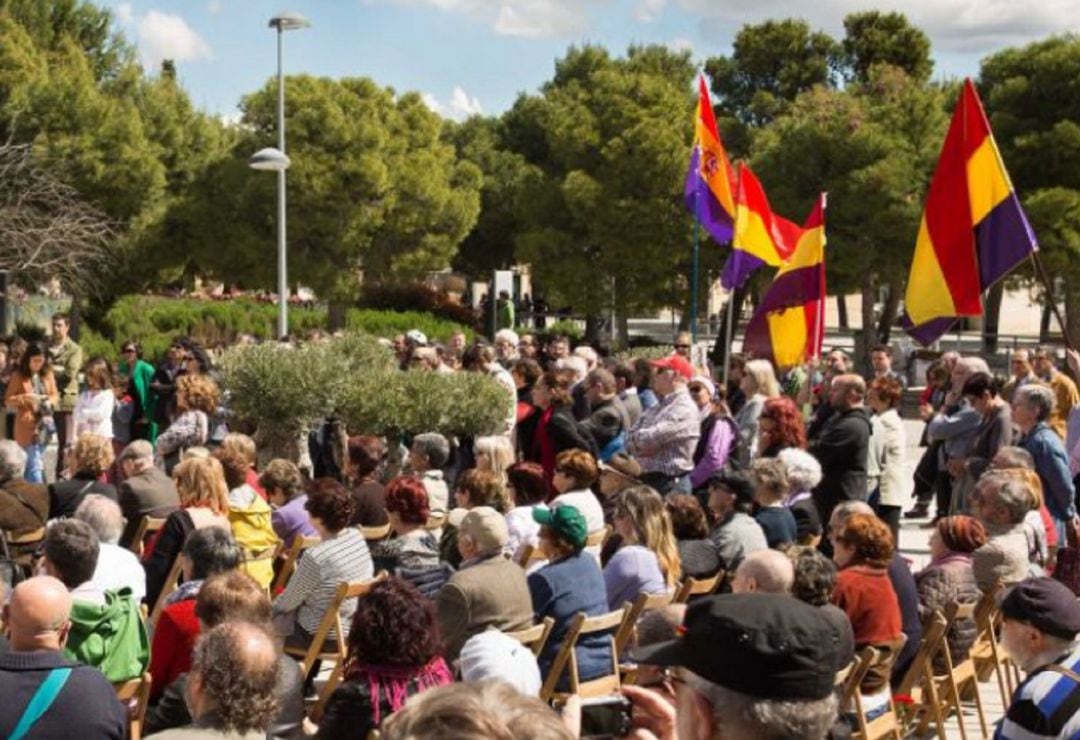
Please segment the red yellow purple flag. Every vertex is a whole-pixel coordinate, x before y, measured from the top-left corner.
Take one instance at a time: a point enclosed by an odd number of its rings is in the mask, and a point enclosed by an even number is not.
[[[684,199],[687,207],[715,241],[725,243],[731,240],[735,215],[734,184],[733,170],[720,137],[704,77],[699,77],[699,99],[695,116],[695,139],[684,189]]]
[[[754,271],[765,265],[780,266],[792,255],[803,230],[792,222],[773,213],[763,187],[758,179],[745,163],[739,162],[734,233],[732,240],[732,251],[725,264],[721,278],[722,286],[729,291],[742,286]]]
[[[967,79],[951,122],[927,196],[906,291],[904,329],[923,345],[935,342],[960,316],[977,316],[983,312],[982,294],[1037,250],[1037,242],[1006,171],[983,108],[971,79]]]

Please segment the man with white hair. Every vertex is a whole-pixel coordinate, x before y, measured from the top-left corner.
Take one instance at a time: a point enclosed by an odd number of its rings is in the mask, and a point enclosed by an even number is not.
[[[27,455],[24,449],[12,440],[0,440],[0,528],[4,533],[21,534],[32,532],[43,527],[48,518],[49,508],[48,488],[44,485],[26,481],[23,476],[25,470]]]
[[[505,369],[510,370],[513,364],[519,357],[518,347],[520,342],[519,336],[513,329],[505,328],[496,332],[494,336],[494,344],[497,360]]]
[[[179,497],[172,479],[162,470],[154,465],[154,449],[150,442],[136,439],[124,448],[117,461],[125,480],[119,484],[118,497],[121,510],[126,522],[126,526],[120,538],[119,544],[124,547],[130,547],[138,526],[144,517],[164,518],[179,507]]]
[[[583,344],[575,348],[573,352],[573,356],[580,357],[586,361],[586,373],[592,372],[597,367],[599,360],[599,356],[595,349],[588,345]]]
[[[99,537],[99,553],[96,567],[90,582],[93,587],[103,592],[130,588],[134,602],[141,602],[146,592],[146,575],[141,563],[131,551],[118,545],[125,524],[119,504],[101,495],[91,494],[86,496],[75,511],[74,517],[88,524]]]
[[[575,354],[555,361],[556,370],[570,370],[573,374],[573,383],[570,390],[573,401],[572,406],[572,412],[576,421],[581,422],[588,418],[590,411],[590,406],[586,394],[585,380],[589,373],[587,359]]]
[[[958,510],[957,504],[964,505],[971,492],[973,480],[963,475],[965,470],[958,463],[950,466],[950,462],[963,460],[968,457],[982,421],[982,414],[973,407],[969,399],[963,396],[963,388],[968,379],[976,373],[990,373],[986,360],[975,357],[965,357],[957,360],[951,371],[950,377],[951,387],[946,404],[929,422],[927,428],[927,439],[929,443],[940,442],[939,459],[939,470],[949,470],[949,476],[940,476],[937,485],[937,509],[934,521]]]
[[[1036,375],[1051,388],[1054,394],[1055,404],[1048,422],[1049,426],[1064,440],[1066,436],[1067,420],[1072,409],[1080,403],[1080,393],[1072,379],[1058,370],[1054,353],[1051,348],[1041,347],[1035,350],[1033,364]]]
[[[1066,528],[1072,528],[1075,532],[1078,525],[1073,479],[1069,471],[1067,454],[1060,436],[1050,427],[1049,422],[1055,401],[1054,393],[1050,388],[1034,385],[1028,385],[1016,390],[1012,410],[1013,420],[1019,429],[1021,436],[1018,446],[1027,451],[1033,458],[1035,470],[1042,484],[1044,500],[1057,528],[1060,543],[1065,543]]]
[[[766,549],[749,553],[735,571],[731,586],[732,593],[761,593],[784,594],[790,593],[794,580],[794,567],[790,557],[776,550]]]
[[[488,375],[501,384],[507,391],[507,412],[502,433],[508,435],[512,433],[516,423],[517,411],[517,387],[510,373],[496,361],[495,349],[487,345],[475,344],[465,350],[462,357],[462,369],[467,372],[474,372]]]
[[[812,490],[820,483],[822,476],[821,465],[813,455],[796,447],[783,449],[777,457],[784,466],[789,486],[789,493],[783,504],[791,510],[796,522],[796,542],[800,544],[816,546],[820,541],[823,531],[820,515],[812,498]]]

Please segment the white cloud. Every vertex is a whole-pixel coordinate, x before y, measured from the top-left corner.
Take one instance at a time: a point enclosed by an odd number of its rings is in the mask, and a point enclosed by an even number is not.
[[[812,26],[839,36],[843,33],[842,19],[849,13],[876,9],[886,12],[897,9],[907,16],[910,22],[922,29],[930,36],[935,51],[982,53],[993,51],[1007,45],[1020,44],[1051,34],[1080,29],[1080,17],[1076,13],[1076,0],[1048,0],[1032,5],[1011,0],[908,0],[893,7],[883,6],[873,0],[836,0],[826,3],[806,3],[799,0],[759,0],[751,5],[732,5],[711,0],[678,0],[683,8],[701,17],[703,34],[708,37],[731,37],[745,24],[773,18],[799,17],[808,20]]]
[[[156,10],[151,10],[137,20],[138,47],[143,65],[148,69],[155,69],[165,58],[177,61],[189,61],[212,58],[213,53],[211,47],[180,15],[166,13]]]
[[[636,20],[643,23],[650,23],[658,19],[667,3],[667,0],[638,0],[632,14]]]
[[[444,117],[459,121],[463,120],[473,115],[481,115],[484,111],[478,99],[470,95],[460,86],[455,86],[452,91],[450,100],[445,105],[432,94],[427,92],[421,94],[422,101],[432,111]]]
[[[678,52],[689,51],[692,55],[695,49],[693,41],[684,37],[678,37],[669,42],[667,46],[674,51]]]
[[[242,122],[243,114],[240,110],[227,113],[223,113],[218,116],[221,121],[225,126],[230,128],[239,126]]]
[[[222,9],[222,5],[221,0],[209,0],[207,5],[207,9],[210,14],[215,15],[219,14]]]
[[[115,16],[119,23],[126,26],[131,24],[134,18],[134,13],[132,3],[125,2],[117,5],[114,12]]]
[[[444,12],[462,13],[490,25],[496,33],[501,35],[532,38],[547,38],[571,35],[584,31],[588,24],[588,15],[592,8],[611,4],[612,0],[367,0],[371,2],[391,2],[399,5],[431,7]],[[650,4],[657,4],[658,0],[643,0]]]

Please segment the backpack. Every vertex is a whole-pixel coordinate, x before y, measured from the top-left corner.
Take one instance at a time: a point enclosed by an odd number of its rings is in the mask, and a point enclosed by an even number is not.
[[[117,683],[141,677],[148,667],[150,651],[148,633],[130,588],[105,592],[105,605],[98,605],[75,600],[70,614],[71,628],[63,653],[69,658],[99,669],[111,683]]]
[[[253,493],[254,500],[246,507],[230,505],[228,519],[234,540],[243,552],[244,559],[239,569],[248,574],[263,588],[268,588],[273,580],[273,564],[278,538],[272,526],[272,509],[259,495]]]

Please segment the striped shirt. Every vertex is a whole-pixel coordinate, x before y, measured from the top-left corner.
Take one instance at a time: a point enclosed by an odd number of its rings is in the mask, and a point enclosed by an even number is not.
[[[1080,683],[1070,676],[1044,668],[1031,673],[1017,688],[1012,702],[996,730],[994,738],[1012,740],[1040,740],[1050,738],[1080,738]],[[1080,672],[1080,648],[1059,660],[1058,664],[1075,672]]]
[[[315,633],[334,598],[339,583],[367,580],[373,578],[373,563],[365,540],[356,528],[347,527],[332,539],[326,540],[306,551],[300,560],[284,591],[274,604],[274,612],[279,613],[297,612],[297,624],[311,635]],[[356,599],[349,599],[341,606],[339,613],[346,633],[356,608]],[[327,638],[336,636],[332,629]]]

